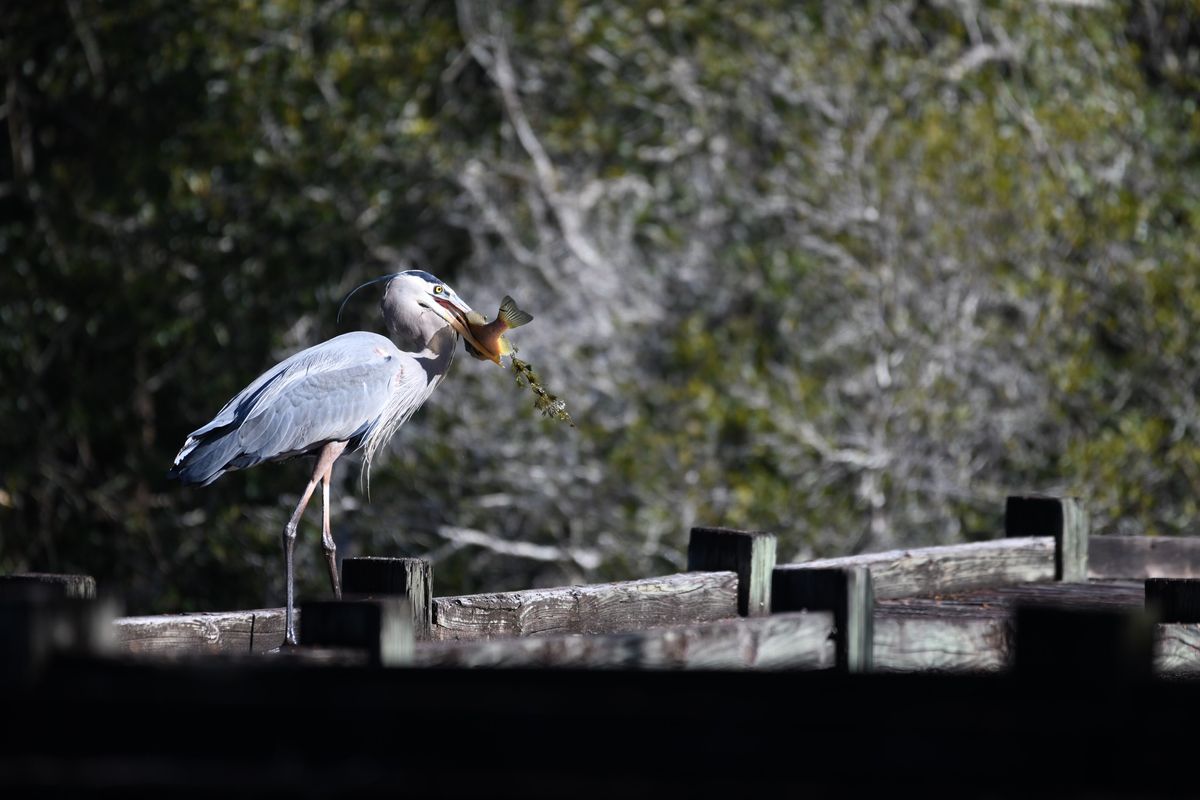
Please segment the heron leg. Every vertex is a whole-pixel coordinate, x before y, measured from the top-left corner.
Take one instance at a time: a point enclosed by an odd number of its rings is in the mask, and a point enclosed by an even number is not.
[[[285,619],[285,645],[294,645],[298,643],[295,630],[294,617],[294,547],[299,523],[316,487],[324,475],[330,471],[332,464],[345,448],[345,443],[334,442],[326,445],[319,451],[317,463],[310,479],[292,516],[284,529],[283,540],[285,559],[286,602]]]
[[[329,459],[328,466],[322,476],[323,492],[323,547],[328,566],[329,574],[335,598],[341,599],[341,589],[336,557],[336,546],[331,533],[330,516],[330,487],[333,463],[347,447],[348,442],[334,442],[326,446],[326,451],[332,451]]]
[[[283,539],[285,562],[286,602],[285,621],[285,645],[297,645],[294,621],[294,561],[293,556],[298,524],[320,478],[314,476],[308,483],[292,516],[284,528]]]

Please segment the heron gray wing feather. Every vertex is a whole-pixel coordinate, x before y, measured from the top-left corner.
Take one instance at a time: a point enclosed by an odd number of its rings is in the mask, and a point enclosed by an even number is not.
[[[313,435],[355,435],[357,429],[345,430],[353,413],[365,416],[384,407],[389,384],[404,359],[412,360],[385,337],[367,332],[354,332],[339,336],[295,354],[263,373],[225,405],[212,421],[191,433],[175,460],[177,467],[204,441],[236,431],[239,454],[246,465],[270,458],[267,454],[290,452],[280,447],[297,448],[307,430]],[[320,383],[327,393],[335,374],[341,379],[350,374],[361,387],[361,396],[318,401]]]
[[[365,333],[345,335],[304,352],[305,358],[297,359],[281,377],[257,397],[239,426],[239,437],[244,453],[255,454],[264,460],[290,453],[301,452],[323,442],[350,439],[368,427],[386,406],[404,357],[391,342],[383,337]]]
[[[395,361],[377,357],[369,363],[308,372],[289,384],[285,390],[274,394],[268,401],[259,403],[238,429],[243,452],[256,455],[263,460],[304,451],[324,442],[350,440],[370,426],[387,405],[400,365]]]

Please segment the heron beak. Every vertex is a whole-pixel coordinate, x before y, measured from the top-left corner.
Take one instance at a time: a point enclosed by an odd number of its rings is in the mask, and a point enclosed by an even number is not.
[[[449,312],[448,322],[466,341],[477,353],[489,353],[489,349],[482,345],[474,334],[466,316],[472,312],[470,308],[463,309],[450,301],[443,298],[434,298],[437,303]],[[499,356],[490,356],[485,356],[496,363],[501,364]]]
[[[452,302],[442,297],[434,297],[435,302],[448,313],[442,315],[452,327],[461,335],[473,340],[467,320],[467,315],[471,312],[471,308],[463,308]]]

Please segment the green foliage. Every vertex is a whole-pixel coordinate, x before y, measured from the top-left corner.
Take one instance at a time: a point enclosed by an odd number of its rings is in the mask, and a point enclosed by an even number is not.
[[[166,485],[163,475],[183,436],[280,354],[334,332],[330,305],[391,242],[417,248],[432,268],[449,272],[462,255],[462,241],[447,223],[422,218],[429,207],[448,204],[446,167],[438,168],[438,148],[458,132],[452,116],[442,126],[431,119],[447,52],[458,42],[453,18],[362,10],[328,16],[311,3],[179,4],[146,0],[112,6],[85,2],[78,20],[62,4],[21,4],[5,11],[4,62],[10,77],[8,172],[0,235],[7,267],[0,275],[0,363],[13,407],[4,413],[2,484],[8,498],[0,567],[90,571],[126,589],[135,607],[261,603],[265,588],[254,574],[276,571],[277,535],[245,520],[240,510],[295,491],[295,474],[247,474],[245,484],[201,492]],[[320,308],[318,329],[292,327]],[[462,114],[471,125],[487,104],[474,104]]]
[[[721,524],[780,531],[785,556],[977,537],[997,530],[1002,495],[1024,489],[1079,492],[1103,531],[1191,533],[1200,483],[1200,264],[1192,233],[1200,222],[1199,6],[1185,1],[1072,7],[1063,4],[719,3],[448,4],[84,1],[10,4],[0,14],[0,63],[6,88],[0,187],[0,568],[89,572],[125,593],[133,610],[215,609],[279,601],[279,529],[306,475],[303,466],[261,467],[195,491],[166,484],[165,471],[185,435],[275,359],[337,333],[333,310],[347,289],[408,259],[485,297],[517,291],[539,320],[515,338],[572,406],[577,432],[537,418],[504,375],[462,362],[372,479],[370,503],[353,499],[357,470],[346,470],[336,524],[343,551],[434,555],[442,592],[674,569],[689,524]],[[482,554],[449,528],[545,549]],[[304,591],[324,590],[316,545],[298,549]],[[342,328],[378,329],[373,304],[354,302]]]

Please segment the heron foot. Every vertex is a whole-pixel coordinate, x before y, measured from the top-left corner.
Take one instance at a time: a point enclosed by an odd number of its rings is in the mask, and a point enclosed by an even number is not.
[[[324,548],[325,556],[327,561],[330,578],[335,599],[342,600],[342,594],[337,566],[336,555],[336,549],[331,542]]]

